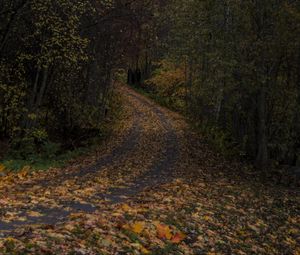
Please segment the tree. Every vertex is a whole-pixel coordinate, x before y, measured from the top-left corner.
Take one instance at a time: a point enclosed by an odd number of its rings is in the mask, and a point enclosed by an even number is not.
[[[297,113],[299,105],[298,76],[296,69],[299,65],[299,17],[298,4],[294,1],[221,1],[207,0],[203,1],[189,0],[187,1],[174,1],[170,3],[167,18],[173,25],[168,28],[168,36],[162,40],[168,43],[164,57],[179,64],[185,62],[186,70],[186,83],[185,88],[188,100],[187,109],[188,115],[202,126],[210,136],[220,140],[216,144],[222,144],[221,149],[227,151],[234,150],[256,161],[257,166],[264,169],[268,164],[270,158],[283,163],[292,163],[292,158],[298,157],[295,153],[299,138]],[[283,96],[290,100],[283,100]]]

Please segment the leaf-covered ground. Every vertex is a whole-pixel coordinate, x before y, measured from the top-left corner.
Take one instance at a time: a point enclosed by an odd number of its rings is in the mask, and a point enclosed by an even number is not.
[[[251,168],[235,162],[227,162],[211,150],[198,135],[192,132],[181,116],[162,108],[126,87],[120,87],[120,92],[124,98],[124,118],[114,132],[114,139],[89,156],[78,159],[64,169],[51,169],[46,172],[31,172],[26,169],[19,173],[5,173],[5,169],[1,169],[0,186],[0,254],[148,254],[287,254],[296,255],[300,254],[300,214],[299,191],[267,184],[262,182]]]

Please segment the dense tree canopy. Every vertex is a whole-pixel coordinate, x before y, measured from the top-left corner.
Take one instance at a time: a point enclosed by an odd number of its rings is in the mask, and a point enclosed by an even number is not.
[[[270,255],[300,255],[300,62],[300,1],[294,0],[0,0],[0,255],[48,255],[52,254],[75,255],[113,254],[118,255],[189,255],[193,254],[214,255],[247,254]]]
[[[142,44],[144,34],[152,17],[151,12],[155,2],[127,1],[104,1],[84,0],[80,1],[50,0],[45,1],[17,0],[12,1],[2,0],[0,4],[0,130],[0,136],[15,142],[18,147],[22,139],[28,144],[28,139],[43,140],[50,136],[55,139],[68,139],[84,131],[98,129],[102,124],[102,119],[108,105],[111,92],[114,71],[120,68],[127,56],[136,56]]]
[[[162,71],[148,83],[155,87],[169,82],[169,86],[156,89],[158,93],[169,97],[173,95],[175,104],[179,110],[186,106],[186,111],[191,118],[195,120],[223,151],[235,151],[240,154],[256,160],[258,165],[265,166],[272,159],[284,164],[296,164],[299,156],[299,100],[300,96],[299,85],[300,55],[299,48],[300,20],[299,5],[298,1],[213,1],[209,0],[203,1],[191,0],[187,1],[171,1],[163,15],[167,15],[167,21],[160,19],[161,25],[167,30],[166,36],[161,37],[161,45],[163,49],[165,59],[162,63]],[[166,65],[166,61],[178,65],[174,68]],[[181,70],[181,82],[178,81],[178,70]],[[168,68],[169,76],[165,75]]]
[[[118,0],[112,1],[98,0],[65,1],[61,0],[47,1],[16,0],[12,1],[1,0],[0,5],[0,136],[12,141],[24,136],[36,139],[43,139],[54,134],[62,138],[67,138],[80,132],[100,128],[109,101],[115,70],[128,70],[128,83],[146,87],[150,91],[164,97],[166,104],[183,112],[193,119],[224,153],[239,154],[255,161],[260,166],[265,166],[271,159],[283,164],[297,164],[299,155],[299,105],[300,101],[299,78],[300,57],[299,48],[299,3],[295,1],[231,1],[197,0],[179,1],[140,1]]]

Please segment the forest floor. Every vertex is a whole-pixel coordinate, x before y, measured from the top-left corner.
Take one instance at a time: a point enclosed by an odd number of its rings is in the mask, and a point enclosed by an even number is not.
[[[300,191],[267,184],[259,179],[252,168],[237,162],[229,162],[213,151],[209,147],[199,135],[193,132],[182,116],[161,107],[126,86],[120,86],[118,89],[124,100],[124,117],[114,132],[113,139],[94,153],[74,160],[67,168],[33,172],[24,171],[0,176],[0,254],[124,254],[241,254],[283,254],[300,255]]]

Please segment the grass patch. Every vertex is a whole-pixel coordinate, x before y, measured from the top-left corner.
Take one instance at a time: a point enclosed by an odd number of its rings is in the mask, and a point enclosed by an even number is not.
[[[36,156],[31,158],[25,159],[20,159],[12,157],[10,155],[5,158],[4,160],[0,161],[0,164],[4,165],[6,169],[8,169],[14,171],[18,171],[22,169],[27,166],[30,166],[31,170],[46,170],[52,167],[58,168],[61,167],[65,167],[71,159],[78,157],[78,156],[86,154],[93,150],[90,148],[86,148],[82,147],[84,148],[80,148],[70,151],[66,151],[61,154],[55,158],[46,158],[43,156]]]
[[[21,145],[16,149],[8,148],[6,153],[2,153],[2,158],[0,158],[0,165],[4,166],[7,171],[19,171],[26,167],[30,167],[30,170],[47,170],[52,167],[57,168],[67,167],[71,160],[78,158],[80,156],[86,156],[94,151],[105,142],[110,139],[112,132],[118,124],[118,120],[121,118],[122,112],[122,107],[115,107],[116,105],[121,106],[121,98],[119,95],[115,95],[112,99],[109,116],[104,121],[96,132],[88,138],[82,142],[80,146],[70,149],[66,149],[62,144],[53,142],[49,139],[42,139],[38,148],[33,144],[31,138],[23,137]],[[35,141],[36,137],[34,137]]]

